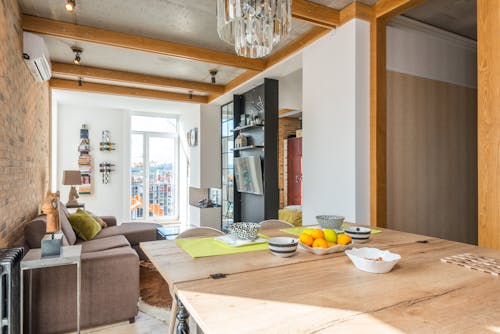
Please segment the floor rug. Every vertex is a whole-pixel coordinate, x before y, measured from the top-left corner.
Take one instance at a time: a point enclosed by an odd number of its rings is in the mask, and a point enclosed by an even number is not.
[[[160,274],[152,264],[148,261],[140,261],[140,293],[139,310],[153,317],[168,323],[170,316],[170,311],[172,303],[172,298],[169,291],[168,286]]]

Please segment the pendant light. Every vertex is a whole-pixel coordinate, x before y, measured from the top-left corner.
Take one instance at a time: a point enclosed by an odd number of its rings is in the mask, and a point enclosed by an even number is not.
[[[217,29],[219,37],[227,43],[234,44],[236,53],[241,56],[252,58],[261,58],[270,54],[274,46],[287,36],[291,29],[291,0],[217,0]]]

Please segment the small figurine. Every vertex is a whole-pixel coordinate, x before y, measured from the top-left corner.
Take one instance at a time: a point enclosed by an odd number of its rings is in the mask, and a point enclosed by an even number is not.
[[[59,211],[58,212],[59,199],[59,195],[60,195],[59,191],[52,193],[48,191],[45,199],[42,205],[42,212],[47,215],[46,224],[46,233],[54,233],[60,230]]]

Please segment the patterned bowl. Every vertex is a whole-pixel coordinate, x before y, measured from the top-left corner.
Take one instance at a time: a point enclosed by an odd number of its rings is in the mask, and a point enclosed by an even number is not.
[[[240,222],[238,223],[234,223],[228,226],[230,236],[235,240],[253,240],[257,239],[260,228],[260,224],[256,223],[246,222]]]
[[[342,224],[344,221],[345,217],[336,215],[317,215],[316,218],[321,228],[326,229],[330,229],[341,230]]]

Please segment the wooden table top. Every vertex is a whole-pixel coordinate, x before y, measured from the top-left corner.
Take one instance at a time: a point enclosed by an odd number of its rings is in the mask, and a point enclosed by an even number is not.
[[[141,244],[143,249],[170,284],[195,320],[205,333],[341,333],[345,332],[390,333],[428,332],[441,333],[463,332],[476,333],[494,333],[500,329],[500,280],[490,275],[451,264],[441,263],[440,258],[467,252],[500,259],[500,252],[460,243],[389,230],[374,236],[369,243],[361,246],[389,249],[403,258],[389,274],[370,274],[358,270],[342,252],[321,257],[300,251],[296,256],[286,259],[278,258],[266,251],[193,259],[172,242],[166,241]],[[217,272],[229,274],[226,278],[216,280],[208,278],[208,274]],[[429,240],[423,244],[416,241]]]

